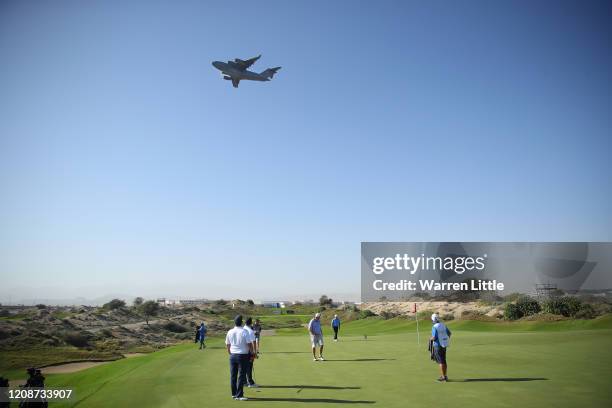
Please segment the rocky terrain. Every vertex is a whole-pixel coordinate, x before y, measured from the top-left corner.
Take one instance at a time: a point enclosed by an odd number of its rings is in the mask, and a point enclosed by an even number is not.
[[[224,316],[211,315],[197,308],[177,309],[162,308],[158,316],[150,318],[148,325],[143,315],[132,308],[119,308],[114,310],[92,307],[69,308],[65,307],[52,307],[38,308],[33,307],[21,310],[0,320],[0,350],[22,349],[32,347],[46,347],[73,346],[84,350],[114,352],[118,353],[132,351],[157,349],[178,342],[192,339],[197,324],[206,320],[210,335],[227,328],[227,320]]]
[[[425,300],[427,301],[407,302],[370,302],[361,304],[361,308],[370,310],[378,315],[384,312],[400,315],[407,315],[414,316],[413,309],[415,302],[417,305],[417,309],[420,314],[430,314],[436,311],[447,320],[451,319],[459,319],[468,316],[484,315],[493,318],[503,318],[503,305],[499,304],[488,304],[476,301],[466,302],[459,302],[439,301]]]

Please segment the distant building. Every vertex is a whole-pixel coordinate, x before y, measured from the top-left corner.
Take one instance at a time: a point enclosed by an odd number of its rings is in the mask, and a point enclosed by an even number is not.
[[[180,305],[189,306],[193,306],[206,304],[209,301],[206,299],[182,299],[178,301],[177,301]]]
[[[285,308],[286,306],[289,302],[283,301],[262,301],[261,304],[263,307],[276,308]]]
[[[170,307],[175,306],[180,304],[180,302],[176,300],[172,299],[162,298],[157,298],[156,301],[160,306],[166,307]]]

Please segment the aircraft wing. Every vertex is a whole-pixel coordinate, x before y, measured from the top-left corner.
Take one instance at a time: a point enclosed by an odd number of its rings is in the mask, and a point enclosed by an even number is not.
[[[235,59],[234,62],[241,70],[245,70],[252,66],[261,56],[260,54],[259,56],[246,60],[242,60],[238,58]]]

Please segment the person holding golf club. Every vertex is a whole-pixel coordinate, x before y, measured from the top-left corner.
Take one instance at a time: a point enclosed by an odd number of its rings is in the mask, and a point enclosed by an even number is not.
[[[243,388],[246,381],[246,373],[250,356],[254,351],[248,332],[242,327],[243,319],[242,315],[237,315],[234,320],[235,327],[227,332],[226,338],[225,342],[229,356],[230,370],[230,376],[232,399],[242,401],[248,400],[243,393]]]
[[[251,317],[248,317],[245,322],[244,330],[247,331],[250,344],[253,351],[249,358],[247,362],[246,373],[246,380],[248,388],[259,388],[253,378],[253,369],[254,361],[257,357],[256,348],[256,340],[254,331],[252,327],[253,322]]]
[[[433,344],[433,353],[435,361],[438,363],[442,374],[437,381],[442,382],[448,381],[447,372],[446,352],[451,336],[451,331],[441,322],[437,313],[431,314],[431,319],[433,324],[432,329],[432,334],[430,340]]]
[[[324,344],[323,341],[323,337],[320,319],[321,313],[316,313],[313,319],[311,319],[308,325],[308,329],[310,334],[311,340],[313,357],[313,361],[325,361],[322,353]],[[316,349],[318,345],[320,347],[319,354],[319,358],[316,357]]]
[[[262,326],[261,328],[261,323],[259,318],[255,318],[255,323],[252,327],[255,335],[256,349],[256,353],[259,354],[260,352],[260,341]]]

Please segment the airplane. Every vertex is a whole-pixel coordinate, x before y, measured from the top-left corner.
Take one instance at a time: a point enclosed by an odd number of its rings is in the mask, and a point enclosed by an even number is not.
[[[233,61],[229,61],[226,63],[219,61],[212,62],[212,64],[216,69],[220,70],[225,80],[231,80],[233,87],[237,88],[241,80],[268,81],[274,76],[281,67],[269,68],[259,73],[253,72],[248,70],[261,56],[260,54],[259,56],[245,60],[237,58]]]

